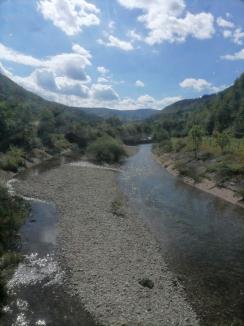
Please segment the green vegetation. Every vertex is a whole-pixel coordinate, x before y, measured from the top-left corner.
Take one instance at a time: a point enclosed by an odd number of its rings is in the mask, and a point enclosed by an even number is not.
[[[17,233],[24,220],[27,213],[27,208],[23,201],[16,197],[11,197],[8,193],[6,189],[0,186],[0,306],[4,303],[5,295],[6,297],[5,285],[8,274],[13,267],[18,263],[21,258],[15,251]]]
[[[200,126],[196,125],[193,125],[191,129],[189,131],[189,137],[190,137],[192,142],[193,148],[195,159],[199,158],[198,157],[198,154],[199,148],[202,142],[203,134],[203,132]]]
[[[155,142],[157,142],[155,149],[158,156],[166,155],[175,161],[175,166],[181,176],[187,176],[198,182],[203,176],[216,182],[220,186],[224,186],[234,188],[239,195],[243,198],[244,181],[244,73],[231,87],[219,93],[192,100],[184,100],[174,104],[163,110],[157,118],[153,118],[148,122],[153,133]]]
[[[121,142],[109,136],[104,136],[99,138],[90,145],[89,145],[87,150],[88,156],[92,160],[98,163],[116,163],[120,162],[122,158],[126,156],[126,153]]]
[[[205,135],[213,135],[214,131],[219,133],[228,132],[236,138],[244,138],[244,74],[243,74],[235,81],[234,85],[219,93],[191,100],[186,100],[180,101],[168,107],[161,111],[160,115],[154,117],[150,119],[151,125],[156,132],[159,128],[167,131],[170,137],[184,137],[188,135],[190,129],[195,125],[201,127]]]
[[[94,143],[88,150],[89,154],[93,151],[94,158],[99,162],[118,162],[124,153],[121,147],[118,143],[120,141],[130,144],[135,144],[143,139],[147,138],[151,131],[147,123],[127,123],[123,122],[127,115],[122,114],[115,116],[110,113],[115,110],[100,109],[109,119],[105,120],[94,115],[82,112],[95,112],[95,109],[81,109],[68,107],[47,101],[25,90],[0,74],[0,169],[16,172],[20,169],[28,166],[38,153],[43,153],[43,157],[55,155],[68,151],[77,151],[85,153],[90,144]],[[102,148],[101,141],[105,141],[104,146],[105,153],[99,153],[99,147]],[[139,111],[139,115],[133,114],[133,120],[137,116],[143,117],[143,112]],[[145,117],[150,115],[150,110],[147,110]],[[100,154],[94,155],[95,150]],[[119,120],[121,115],[124,120]],[[114,141],[110,140],[114,137]],[[98,142],[96,146],[96,139]]]

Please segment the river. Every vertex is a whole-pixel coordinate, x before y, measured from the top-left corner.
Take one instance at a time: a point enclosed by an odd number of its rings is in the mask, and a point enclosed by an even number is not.
[[[122,172],[118,174],[118,183],[121,190],[129,199],[130,204],[151,230],[159,242],[162,254],[170,269],[184,286],[188,299],[200,317],[202,325],[210,326],[217,325],[244,325],[244,210],[183,183],[181,180],[171,175],[159,164],[155,161],[151,152],[151,145],[140,145],[137,153],[125,162]],[[5,311],[7,311],[4,325],[79,325],[90,326],[94,324],[89,315],[82,308],[77,298],[69,296],[65,289],[64,281],[68,276],[56,257],[56,243],[58,214],[55,206],[51,203],[31,200],[31,213],[21,230],[22,246],[21,251],[25,258],[9,283],[9,301]],[[29,175],[37,175],[51,168],[66,163],[62,160],[53,160],[25,172],[18,177],[25,178]]]
[[[244,209],[233,205],[184,183],[177,178],[169,174],[166,169],[156,162],[151,152],[151,145],[141,145],[136,155],[130,158],[124,167],[124,171],[119,177],[120,187],[129,199],[130,203],[153,232],[160,244],[162,253],[171,271],[173,271],[185,288],[189,300],[200,317],[203,325],[244,325]]]

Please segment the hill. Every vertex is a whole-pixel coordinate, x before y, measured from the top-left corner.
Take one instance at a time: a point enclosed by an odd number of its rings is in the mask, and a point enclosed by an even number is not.
[[[192,125],[196,124],[202,127],[205,133],[210,135],[215,131],[223,132],[224,130],[232,132],[237,137],[244,137],[244,73],[234,83],[232,86],[216,94],[205,96],[195,99],[183,100],[169,106],[162,110],[158,116],[152,118],[151,121],[155,124],[160,125],[174,136],[183,136],[187,134]]]
[[[152,109],[146,109],[126,110],[119,110],[104,108],[80,108],[83,112],[96,115],[97,116],[106,119],[116,117],[120,119],[125,122],[134,121],[140,121],[145,120],[151,117],[158,115],[160,111]]]
[[[52,109],[70,110],[70,112],[74,112],[74,110],[85,114],[83,117],[87,119],[94,119],[94,116],[104,119],[108,119],[113,117],[117,117],[123,121],[137,121],[144,120],[154,115],[158,114],[158,110],[149,109],[127,110],[119,110],[104,108],[90,108],[74,107],[70,107],[43,99],[39,96],[32,93],[26,90],[12,81],[4,75],[0,74],[0,101],[8,101],[9,103],[17,101],[23,104],[31,106],[32,110],[39,110],[45,107]]]

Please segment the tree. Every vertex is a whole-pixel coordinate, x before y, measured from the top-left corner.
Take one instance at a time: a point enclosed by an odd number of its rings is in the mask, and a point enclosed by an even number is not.
[[[217,132],[215,132],[214,135],[215,140],[217,145],[221,148],[221,152],[224,153],[226,147],[228,147],[230,143],[230,135],[226,132],[221,132],[223,133]]]
[[[198,125],[193,125],[189,132],[189,137],[191,138],[193,145],[193,149],[196,160],[198,158],[198,154],[199,148],[202,142],[203,136],[203,132],[202,128]]]

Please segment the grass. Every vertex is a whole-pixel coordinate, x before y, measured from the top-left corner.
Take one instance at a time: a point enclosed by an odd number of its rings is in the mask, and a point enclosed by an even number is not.
[[[10,196],[7,191],[4,187],[0,186],[0,309],[3,304],[6,298],[6,291],[5,286],[8,276],[10,272],[16,264],[20,261],[21,257],[16,251],[16,241],[17,233],[20,227],[23,223],[27,214],[27,207],[23,200],[19,198]]]

